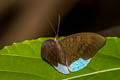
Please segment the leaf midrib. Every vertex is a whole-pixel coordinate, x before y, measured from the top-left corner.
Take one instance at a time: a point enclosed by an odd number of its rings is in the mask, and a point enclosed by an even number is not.
[[[69,77],[62,80],[69,80],[77,78],[80,78],[88,76],[94,75],[102,73],[106,73],[114,71],[116,71],[120,70],[120,67],[116,68],[114,68],[102,70],[89,73],[80,75]]]

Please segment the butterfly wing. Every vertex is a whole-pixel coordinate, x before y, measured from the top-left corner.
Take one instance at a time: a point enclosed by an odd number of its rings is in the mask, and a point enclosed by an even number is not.
[[[75,34],[68,36],[61,41],[62,46],[63,46],[66,53],[67,58],[65,59],[67,59],[67,63],[69,67],[69,70],[73,72],[76,71],[77,71],[83,68],[89,63],[91,59],[96,53],[105,43],[105,41],[106,41],[104,37],[98,34],[94,33],[77,33],[79,34]]]
[[[44,59],[48,61],[51,65],[53,65],[57,66],[58,64],[58,58],[56,57],[57,55],[57,49],[54,41],[52,40],[47,40],[43,43],[41,51],[41,55],[43,58]]]
[[[43,43],[41,51],[41,54],[43,58],[44,59],[54,67],[55,69],[64,74],[68,74],[69,72],[69,71],[65,64],[65,57],[64,53],[62,53],[60,49],[57,47],[56,42],[57,41],[51,40],[47,40]]]

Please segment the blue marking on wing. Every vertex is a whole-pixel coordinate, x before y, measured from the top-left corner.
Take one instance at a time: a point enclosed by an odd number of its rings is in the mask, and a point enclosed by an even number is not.
[[[68,68],[64,65],[58,63],[58,64],[57,68],[55,65],[54,67],[55,69],[64,74],[69,74],[69,72]]]
[[[80,70],[87,66],[88,63],[90,62],[91,58],[87,60],[85,60],[81,58],[79,58],[79,59],[72,63],[69,67],[70,71],[73,72]]]

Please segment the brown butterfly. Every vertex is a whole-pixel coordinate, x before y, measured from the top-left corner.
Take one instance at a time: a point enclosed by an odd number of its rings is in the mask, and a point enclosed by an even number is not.
[[[73,34],[64,38],[63,40],[59,40],[58,36],[58,30],[57,33],[55,39],[55,40],[50,39],[45,41],[42,46],[41,53],[41,54],[43,58],[44,59],[55,68],[55,69],[64,74],[68,74],[70,72],[74,72],[79,70],[82,69],[87,66],[87,65],[90,61],[91,59],[101,47],[105,44],[106,40],[104,37],[98,34],[94,33],[87,32],[85,33],[81,33]],[[60,15],[59,17],[59,20],[58,29],[59,30],[60,19]]]

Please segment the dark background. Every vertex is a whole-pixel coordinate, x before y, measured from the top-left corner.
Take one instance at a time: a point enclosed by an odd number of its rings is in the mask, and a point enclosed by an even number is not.
[[[12,0],[0,0],[0,48],[2,48],[7,45],[11,45],[14,42],[23,41],[27,39],[28,40],[35,39],[41,37],[46,37],[55,36],[55,35],[48,23],[45,19],[45,18],[47,14],[50,18],[51,23],[54,25],[55,29],[57,29],[57,26],[58,14],[61,13],[61,23],[60,27],[59,36],[65,36],[76,33],[85,32],[95,32],[103,35],[104,36],[120,36],[120,1],[118,0],[70,0],[72,1],[68,0],[35,0]]]
[[[67,35],[75,33],[84,32],[96,32],[101,34],[105,36],[120,36],[120,4],[119,6],[120,2],[119,0],[99,0],[95,1],[96,0],[92,1],[86,2],[79,3],[74,7],[72,9],[69,13],[64,19],[64,21],[63,21],[61,26],[63,26],[60,29],[60,35]]]

